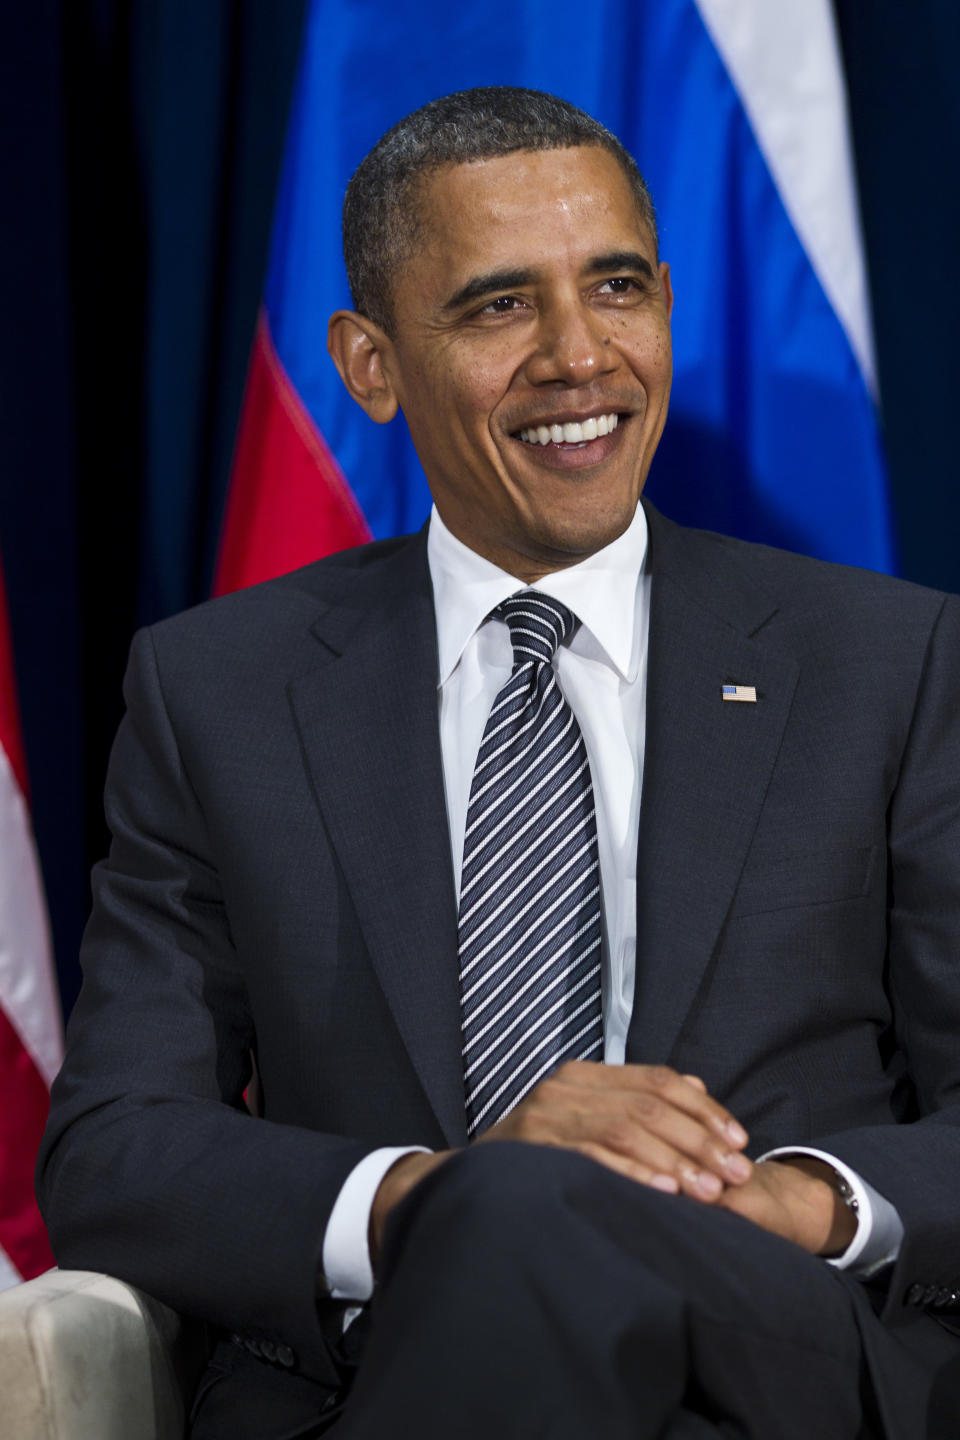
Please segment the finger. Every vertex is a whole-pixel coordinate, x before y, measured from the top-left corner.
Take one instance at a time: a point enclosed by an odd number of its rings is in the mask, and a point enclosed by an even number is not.
[[[702,1203],[719,1203],[726,1192],[723,1185],[713,1174],[690,1167],[678,1174],[671,1169],[659,1168],[653,1163],[642,1163],[618,1151],[587,1141],[571,1147],[597,1161],[609,1169],[664,1193],[683,1193]]]
[[[715,1199],[723,1186],[744,1184],[752,1174],[752,1163],[737,1150],[722,1142],[699,1120],[679,1109],[663,1096],[646,1093],[626,1099],[620,1108],[626,1124],[619,1138],[629,1148],[643,1148],[646,1143],[645,1136],[654,1136],[669,1147],[675,1158],[669,1169],[682,1180],[684,1189],[700,1198]]]
[[[586,1142],[572,1148],[603,1165],[607,1168],[630,1179],[665,1193],[675,1194],[679,1192],[679,1184],[675,1176],[667,1173],[659,1172],[653,1167],[638,1162],[623,1155],[591,1142]]]
[[[652,1174],[668,1178],[673,1192],[682,1190],[700,1200],[714,1201],[724,1188],[723,1170],[704,1165],[695,1157],[698,1145],[707,1155],[713,1141],[704,1128],[654,1095],[613,1095],[599,1091],[570,1090],[573,1103],[562,1105],[556,1101],[564,1092],[545,1088],[535,1092],[482,1136],[479,1142],[501,1138],[588,1152],[623,1173],[648,1183]],[[692,1153],[684,1153],[670,1137],[687,1145]]]
[[[725,1146],[742,1149],[748,1139],[747,1132],[727,1109],[710,1095],[702,1082],[697,1085],[668,1066],[599,1066],[570,1067],[570,1082],[586,1089],[625,1090],[629,1092],[657,1094],[710,1129]],[[557,1079],[566,1079],[568,1066],[563,1066],[557,1073]]]
[[[617,1066],[586,1062],[568,1062],[543,1084],[569,1085],[579,1088],[655,1093],[661,1095],[711,1129],[725,1145],[741,1150],[749,1140],[747,1133],[726,1108],[710,1096],[702,1080],[699,1085],[667,1066],[626,1064]]]
[[[534,1107],[521,1121],[526,1138],[543,1143],[558,1143],[575,1149],[589,1143],[624,1161],[672,1177],[679,1189],[700,1200],[715,1201],[727,1185],[744,1183],[753,1169],[744,1156],[721,1147],[707,1129],[660,1097],[644,1093],[617,1096],[615,1105],[610,1104],[611,1097],[594,1092],[591,1103],[584,1105],[585,1094],[579,1094],[580,1108],[563,1110]]]
[[[623,1083],[615,1084],[615,1076],[600,1080],[566,1065],[536,1087],[518,1108],[493,1128],[505,1137],[570,1146],[591,1142],[635,1162],[675,1176],[682,1188],[701,1199],[715,1199],[720,1186],[745,1184],[752,1172],[752,1163],[715,1134],[697,1114],[709,1116],[714,1102],[673,1071],[651,1067],[636,1067]],[[609,1067],[624,1080],[623,1067]],[[673,1103],[678,1099],[688,1110]]]
[[[711,1129],[725,1147],[741,1149],[748,1143],[748,1134],[731,1113],[710,1094],[700,1078],[681,1075],[667,1067],[646,1067],[646,1079],[655,1091]]]
[[[749,1138],[746,1131],[726,1108],[710,1095],[704,1083],[694,1083],[699,1077],[688,1078],[666,1067],[647,1067],[646,1079],[655,1091],[711,1129],[725,1146],[740,1149],[747,1144]]]

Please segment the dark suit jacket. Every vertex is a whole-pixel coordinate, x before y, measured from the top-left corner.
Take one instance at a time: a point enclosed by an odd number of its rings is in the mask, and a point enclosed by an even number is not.
[[[287,1346],[306,1375],[333,1375],[314,1292],[326,1219],[344,1178],[368,1150],[387,1143],[464,1143],[455,905],[438,736],[436,634],[424,535],[353,551],[175,618],[136,638],[106,794],[114,847],[95,875],[95,907],[84,945],[85,977],[39,1169],[42,1201],[60,1263],[105,1269],[225,1328]],[[846,1160],[898,1207],[906,1233],[884,1313],[889,1325],[929,1325],[924,1308],[949,1314],[960,1258],[960,601],[902,583],[674,526],[650,510],[652,577],[647,731],[639,842],[637,986],[627,1057],[696,1071],[751,1131],[753,1153],[778,1143],[816,1142]],[[252,1051],[261,1075],[264,1120],[244,1112]],[[721,702],[725,682],[756,686],[757,704]]]

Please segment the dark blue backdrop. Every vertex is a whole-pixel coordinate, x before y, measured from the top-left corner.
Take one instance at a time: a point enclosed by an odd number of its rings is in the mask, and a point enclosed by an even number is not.
[[[87,905],[89,865],[105,847],[100,801],[105,758],[120,711],[120,681],[132,628],[199,600],[208,593],[246,362],[265,262],[274,189],[302,24],[303,0],[207,0],[38,0],[6,11],[0,48],[0,114],[5,145],[0,224],[0,307],[7,323],[0,359],[0,547],[7,579],[37,831],[66,1006],[77,992],[75,952]],[[954,94],[960,51],[960,11],[943,0],[913,0],[906,26],[902,0],[835,0],[846,62],[869,263],[884,417],[902,572],[917,581],[960,591],[960,491],[953,462],[960,296],[954,273],[960,206],[960,104]]]

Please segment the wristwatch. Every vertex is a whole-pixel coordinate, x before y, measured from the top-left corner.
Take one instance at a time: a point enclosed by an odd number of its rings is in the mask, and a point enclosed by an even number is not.
[[[833,1170],[832,1186],[835,1192],[846,1206],[855,1216],[859,1216],[859,1202],[850,1184],[840,1172]]]

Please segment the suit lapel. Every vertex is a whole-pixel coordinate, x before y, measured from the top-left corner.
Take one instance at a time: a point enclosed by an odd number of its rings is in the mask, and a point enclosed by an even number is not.
[[[646,740],[638,857],[638,923],[636,985],[626,1058],[649,1063],[668,1061],[718,940],[755,829],[793,699],[800,667],[766,648],[756,636],[776,611],[775,602],[740,582],[723,543],[684,533],[649,509],[652,572]],[[723,702],[721,686],[728,683],[755,686],[757,703]]]
[[[466,1139],[462,1072],[455,894],[446,815],[438,725],[436,629],[423,535],[376,568],[360,572],[347,600],[323,616],[313,629],[322,644],[316,669],[290,683],[290,697],[315,792],[348,885],[377,976],[417,1073],[450,1145]]]

